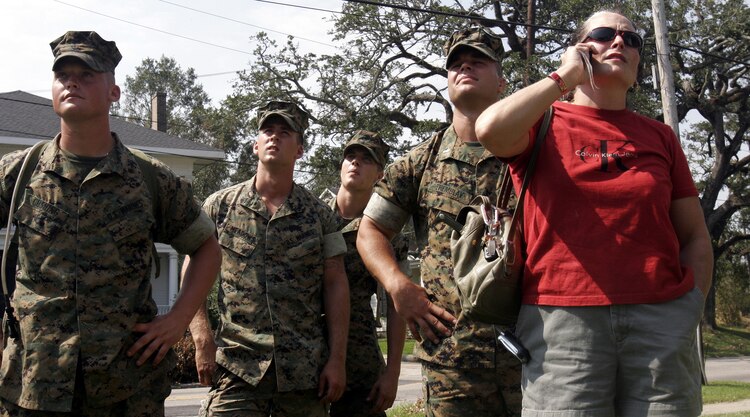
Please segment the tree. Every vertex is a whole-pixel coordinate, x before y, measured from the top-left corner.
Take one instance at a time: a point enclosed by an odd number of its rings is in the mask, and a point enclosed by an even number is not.
[[[152,96],[158,92],[166,93],[167,125],[169,134],[198,141],[205,140],[205,131],[201,128],[207,110],[210,106],[210,100],[202,85],[198,84],[194,69],[190,68],[183,70],[173,58],[163,56],[158,60],[147,58],[135,69],[135,76],[126,75],[124,85],[125,92],[121,110],[137,123],[150,128],[151,122]]]
[[[192,68],[183,70],[173,58],[162,56],[158,61],[151,58],[145,58],[137,68],[134,76],[126,76],[124,86],[125,93],[123,103],[114,108],[114,112],[121,111],[134,122],[150,128],[151,120],[152,97],[157,93],[166,93],[167,133],[176,136],[221,149],[227,150],[226,144],[220,140],[224,128],[223,121],[224,111],[210,108],[210,100],[203,88],[197,81],[197,76]],[[195,172],[193,181],[196,197],[203,198],[223,185],[228,175],[228,166],[222,163],[214,163]]]
[[[671,12],[672,27],[670,40],[683,45],[690,45],[691,49],[678,49],[673,55],[673,65],[679,77],[676,86],[678,97],[678,112],[682,120],[690,110],[696,110],[706,121],[690,125],[685,146],[702,171],[697,173],[701,190],[701,203],[712,239],[717,263],[726,255],[731,256],[736,247],[750,241],[750,175],[750,136],[747,131],[750,126],[750,61],[750,37],[750,7],[741,0],[680,2]],[[708,325],[716,328],[715,311],[715,290],[712,290],[707,301],[705,319]],[[722,279],[721,274],[714,274],[717,281]]]
[[[257,43],[252,70],[243,73],[234,93],[255,107],[271,97],[298,100],[314,115],[309,142],[317,148],[303,162],[303,178],[316,191],[337,182],[334,168],[347,135],[358,127],[381,132],[396,156],[450,121],[453,112],[446,96],[443,43],[453,31],[471,24],[485,26],[504,37],[508,46],[503,65],[510,93],[541,78],[555,68],[575,26],[602,5],[588,0],[465,1],[413,0],[405,10],[403,0],[382,0],[392,8],[346,2],[340,15],[333,16],[335,24],[331,35],[342,53],[328,55],[302,54],[292,38],[279,46],[261,32],[253,39]],[[748,56],[750,25],[749,7],[740,0],[674,0],[667,9],[677,87],[679,117],[684,120],[690,110],[695,110],[707,120],[690,127],[683,142],[696,168],[695,176],[701,192],[701,201],[718,259],[734,246],[749,239],[747,225],[734,220],[748,218],[748,117]],[[646,47],[641,59],[646,70],[655,62],[650,5],[646,2],[620,1],[615,5],[645,30]],[[639,86],[630,98],[629,106],[642,114],[662,120],[660,99],[648,70],[643,72]],[[713,298],[711,294],[705,313],[709,323],[715,326]],[[529,31],[527,23],[544,26]],[[718,198],[727,192],[725,202]]]

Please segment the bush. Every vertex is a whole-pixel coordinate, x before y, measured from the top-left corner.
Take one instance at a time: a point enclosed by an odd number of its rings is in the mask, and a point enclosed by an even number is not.
[[[173,383],[196,383],[198,379],[197,371],[195,363],[195,347],[191,336],[189,332],[187,332],[183,337],[173,348],[177,356],[177,364],[175,368],[172,372],[172,379]]]
[[[726,325],[733,326],[741,325],[743,312],[747,312],[750,305],[750,292],[748,280],[748,268],[747,263],[738,258],[737,262],[733,262],[724,260],[717,264],[716,278],[714,283],[716,292],[716,317],[718,321]]]

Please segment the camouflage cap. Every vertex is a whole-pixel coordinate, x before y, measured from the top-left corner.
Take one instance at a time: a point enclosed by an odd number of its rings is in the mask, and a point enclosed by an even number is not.
[[[444,45],[444,50],[446,54],[446,62],[445,67],[448,68],[454,53],[463,47],[467,47],[475,49],[494,61],[501,62],[503,57],[504,51],[502,40],[499,36],[484,28],[478,27],[461,30],[454,32]]]
[[[344,156],[349,149],[356,146],[360,146],[366,149],[372,157],[381,167],[385,166],[390,148],[377,133],[364,130],[357,130],[347,142],[344,149]]]
[[[73,57],[78,58],[94,71],[101,72],[113,72],[122,57],[114,41],[107,41],[102,38],[94,31],[68,31],[63,35],[51,42],[50,46],[55,57],[52,69],[55,70],[61,59],[68,57]]]
[[[293,130],[301,135],[304,135],[304,131],[308,128],[309,124],[308,120],[309,116],[307,112],[302,109],[295,103],[284,101],[272,101],[257,110],[258,129],[261,129],[264,122],[270,117],[275,115],[282,117]]]

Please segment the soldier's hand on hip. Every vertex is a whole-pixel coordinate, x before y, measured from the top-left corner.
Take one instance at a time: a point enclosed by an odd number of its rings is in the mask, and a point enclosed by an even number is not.
[[[169,351],[171,347],[184,337],[188,322],[184,323],[168,313],[166,315],[158,316],[150,323],[139,323],[134,326],[133,331],[137,333],[144,333],[131,347],[126,354],[130,357],[135,356],[139,351],[143,350],[139,358],[136,363],[140,366],[147,362],[150,357],[154,356],[153,365],[156,366],[162,361]]]

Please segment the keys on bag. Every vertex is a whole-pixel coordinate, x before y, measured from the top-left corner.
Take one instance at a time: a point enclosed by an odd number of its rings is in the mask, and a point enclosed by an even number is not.
[[[498,258],[498,254],[497,239],[499,231],[499,212],[496,207],[490,204],[481,204],[481,212],[486,228],[486,232],[484,237],[483,252],[485,259],[490,262]]]

